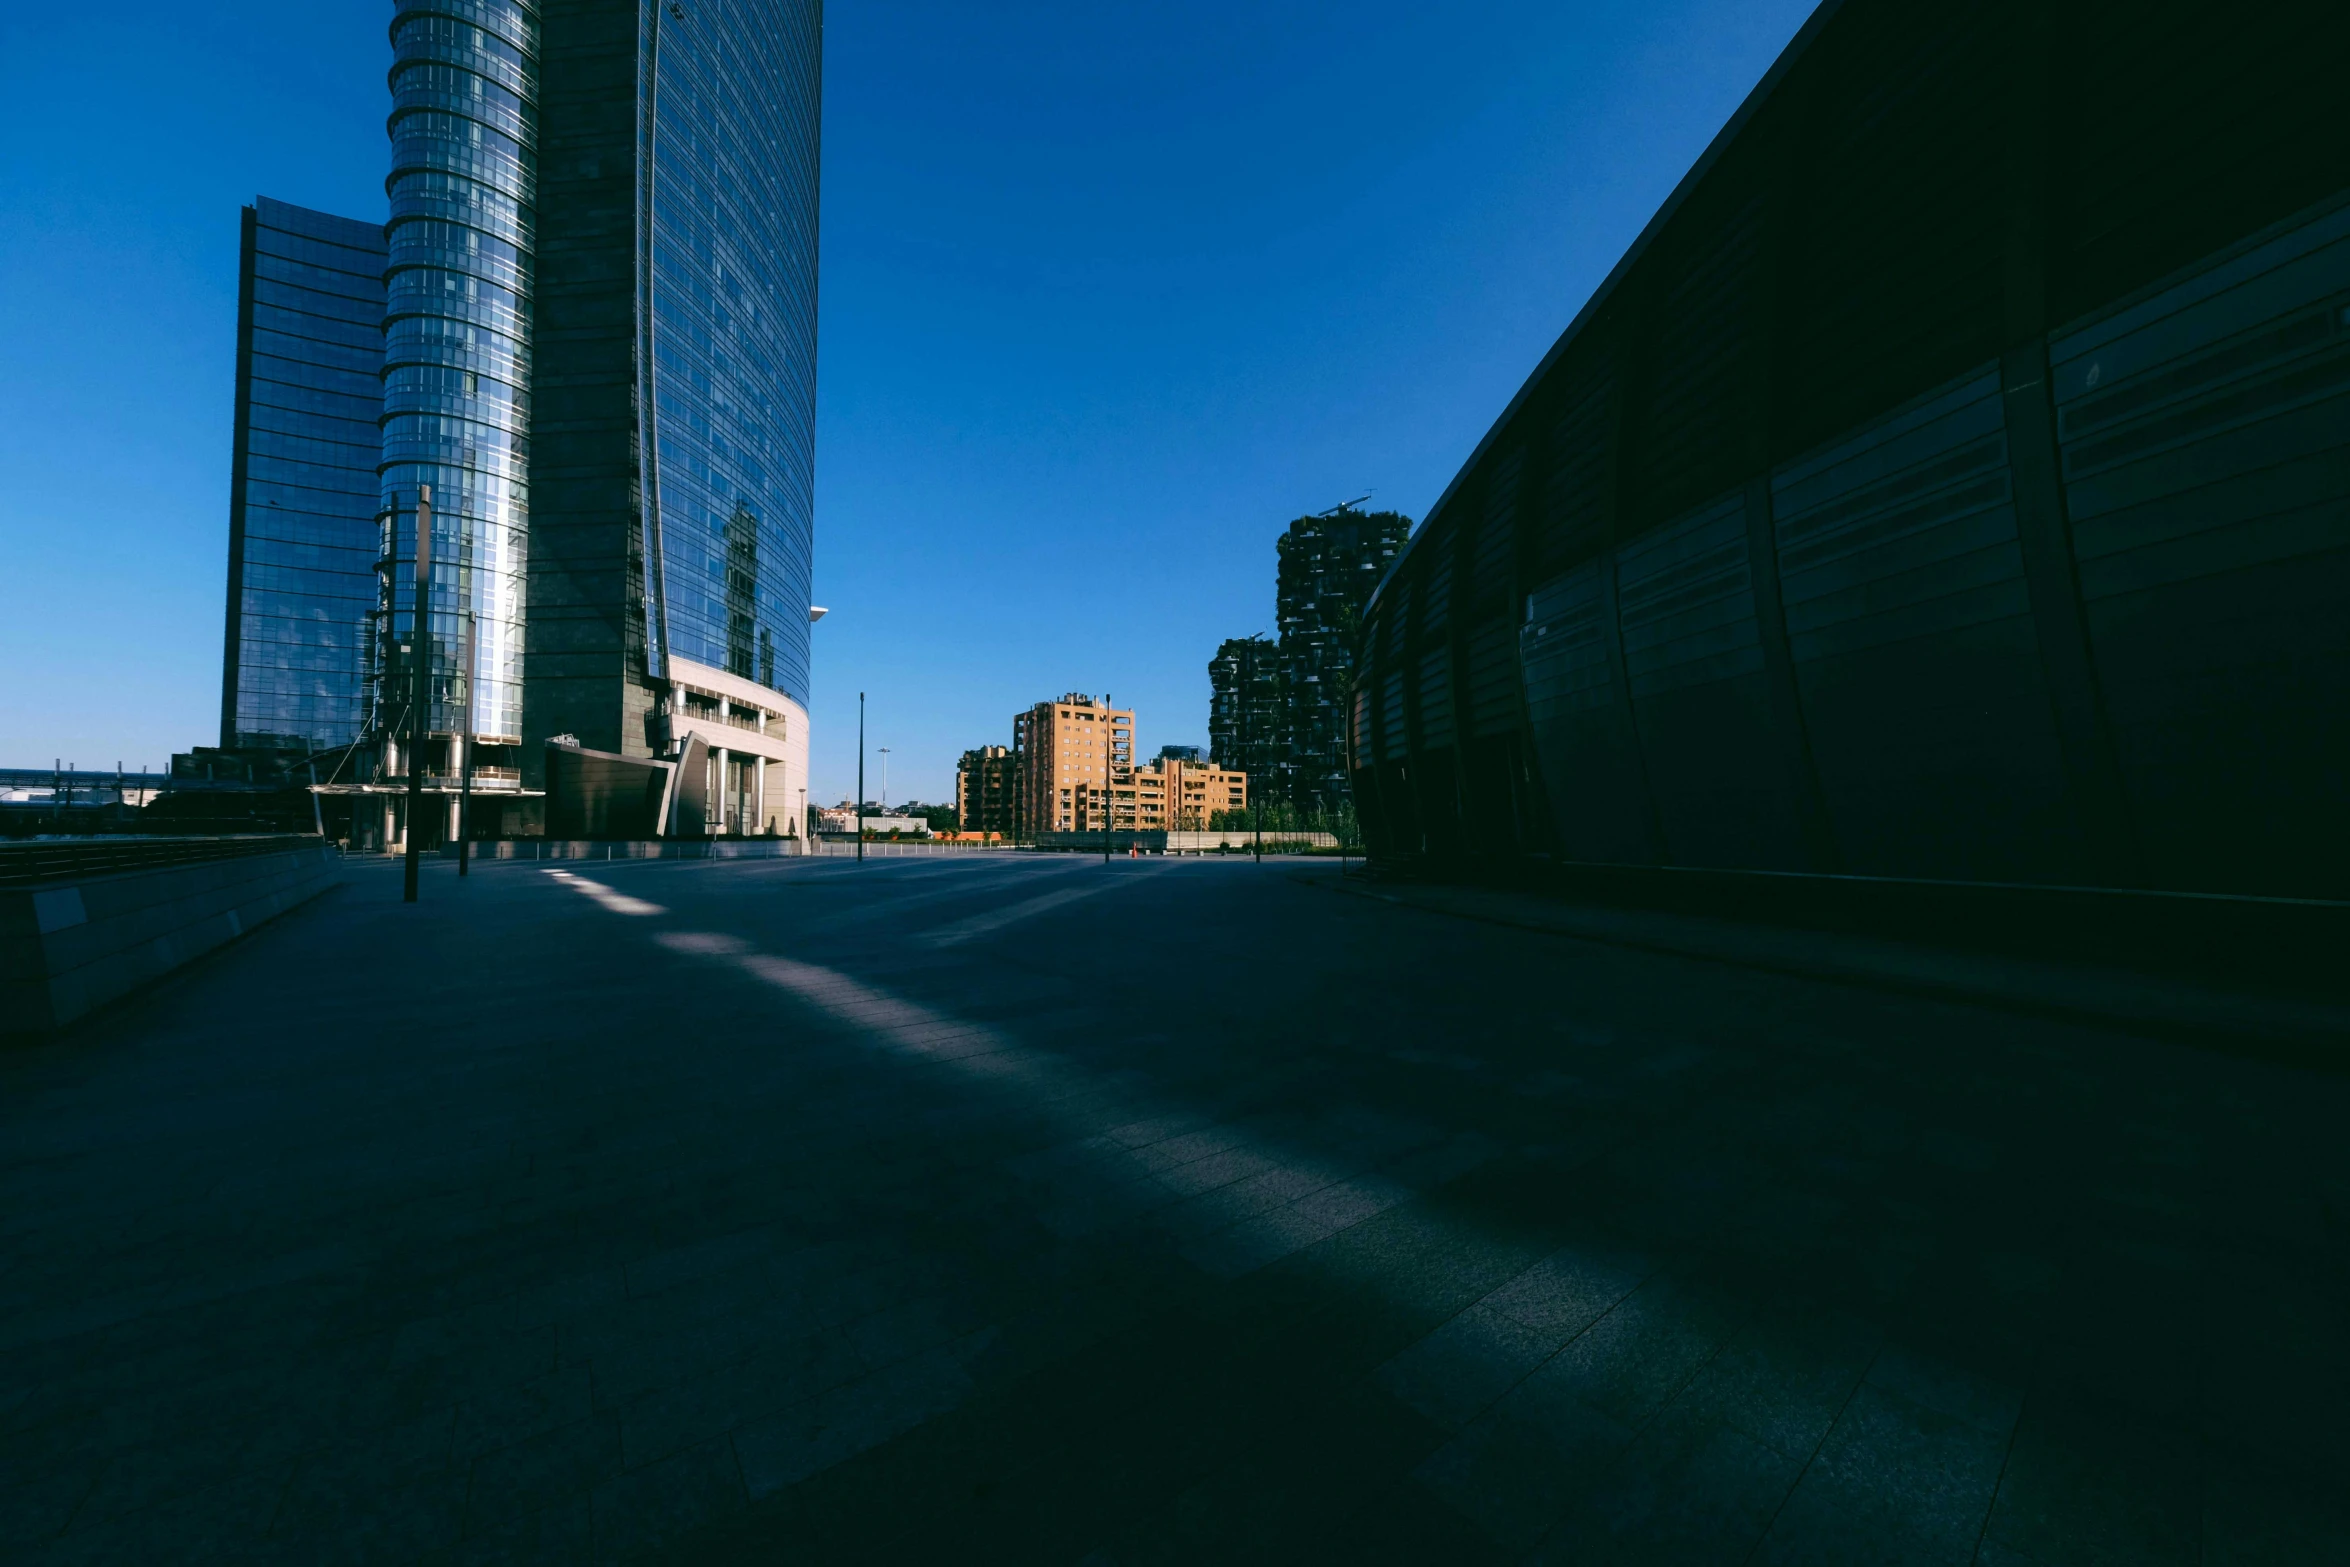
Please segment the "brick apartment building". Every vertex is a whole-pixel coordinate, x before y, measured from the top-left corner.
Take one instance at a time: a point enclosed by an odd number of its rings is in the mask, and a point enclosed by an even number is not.
[[[1100,828],[1106,811],[1114,828],[1133,828],[1136,816],[1132,710],[1116,710],[1086,694],[1068,693],[1057,701],[1040,703],[1014,717],[1013,759],[1016,771],[1016,831],[1019,835]]]
[[[1215,813],[1247,807],[1248,774],[1211,763],[1163,755],[1150,766],[1134,774],[1137,826],[1142,830],[1206,831]]]

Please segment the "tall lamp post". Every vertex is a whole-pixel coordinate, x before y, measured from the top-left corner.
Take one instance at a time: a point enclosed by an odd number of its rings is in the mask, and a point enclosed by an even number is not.
[[[465,616],[461,657],[463,677],[463,721],[456,732],[461,736],[462,756],[458,819],[458,875],[462,878],[469,876],[470,795],[474,764],[473,691],[476,651],[476,617],[470,612]]]
[[[796,830],[804,854],[814,852],[815,835],[809,819],[806,800],[807,792],[804,782],[798,791],[801,804]],[[813,625],[822,620],[829,612],[825,606],[809,605],[807,611],[808,623]]]
[[[864,858],[864,834],[862,813],[864,802],[865,781],[864,776],[865,744],[865,692],[859,691],[859,747],[857,777],[857,800],[853,811],[856,846],[856,858],[860,864]]]
[[[429,631],[428,594],[430,566],[431,498],[430,485],[420,485],[415,516],[415,565],[412,640],[414,676],[411,709],[408,798],[404,861],[404,902],[417,902],[419,886],[419,844],[423,791],[423,747],[428,724],[429,690]]]
[[[1261,866],[1263,850],[1260,791],[1264,773],[1263,757],[1256,753],[1252,745],[1244,744],[1243,752],[1253,772],[1247,785],[1254,837],[1254,852],[1256,863]],[[1252,639],[1243,681],[1242,709],[1244,732],[1254,731],[1248,716],[1252,708],[1257,675],[1257,643]]]
[[[1104,737],[1105,741],[1102,800],[1103,863],[1107,866],[1111,861],[1111,843],[1114,820],[1114,719],[1110,716],[1114,701],[1105,687],[1103,698]]]

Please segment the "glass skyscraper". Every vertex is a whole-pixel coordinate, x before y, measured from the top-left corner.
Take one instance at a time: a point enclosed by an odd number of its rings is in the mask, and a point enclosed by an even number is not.
[[[807,700],[814,397],[819,6],[804,0],[702,0],[682,10],[646,5],[645,73],[650,93],[650,342],[657,461],[653,480],[661,552],[662,646],[655,648]]]
[[[521,741],[524,573],[527,555],[531,257],[537,25],[534,7],[512,0],[400,0],[391,29],[392,146],[382,340],[380,511],[385,572],[380,636],[373,643],[385,703],[379,720],[397,729],[413,688],[413,566],[419,494],[429,486],[434,526],[425,649],[431,661],[429,734],[462,733],[496,745]],[[473,637],[470,713],[460,727],[458,662],[470,618]]]
[[[351,744],[362,732],[371,613],[376,607],[376,491],[385,247],[379,226],[263,198],[243,209],[226,624],[220,743],[224,748],[323,749]]]
[[[460,636],[469,616],[478,642],[470,733],[483,744],[510,747],[523,785],[542,783],[548,742],[674,769],[674,796],[707,815],[656,829],[757,831],[798,819],[807,745],[821,0],[395,0],[381,481],[376,734],[397,740],[411,699],[413,526],[419,487],[433,491],[427,773],[444,773]]]

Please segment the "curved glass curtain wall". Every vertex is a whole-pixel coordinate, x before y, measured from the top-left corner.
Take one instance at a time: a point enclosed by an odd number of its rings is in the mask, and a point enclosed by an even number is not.
[[[815,360],[815,300],[820,12],[816,0],[696,0],[682,7],[645,5],[642,59],[653,75],[651,213],[652,344],[661,572],[669,652],[775,688],[804,706],[808,700]]]
[[[524,589],[527,541],[529,334],[538,21],[535,7],[515,0],[395,0],[386,292],[380,497],[386,566],[378,676],[400,676],[380,697],[378,724],[396,725],[406,708],[405,674],[386,650],[408,641],[413,602],[414,514],[419,485],[431,485],[434,511],[429,618],[433,733],[454,732],[464,614],[475,615],[476,671],[467,732],[503,742],[521,739]]]

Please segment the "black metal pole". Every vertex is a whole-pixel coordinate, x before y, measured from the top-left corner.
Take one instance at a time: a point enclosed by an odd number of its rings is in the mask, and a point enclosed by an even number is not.
[[[1103,862],[1108,865],[1111,859],[1111,831],[1114,821],[1113,793],[1114,781],[1114,719],[1111,715],[1112,699],[1106,688],[1103,700],[1105,728],[1105,755],[1103,795]]]
[[[861,863],[864,858],[864,834],[862,814],[865,788],[864,768],[865,752],[865,693],[859,693],[859,747],[857,777],[857,799],[854,809],[854,820],[856,844],[856,859]]]
[[[423,747],[428,724],[429,686],[429,594],[431,506],[429,485],[420,485],[415,516],[415,571],[412,646],[413,681],[404,862],[404,902],[417,902],[419,886],[419,845],[423,791]]]
[[[463,722],[452,732],[462,737],[462,761],[458,821],[458,874],[461,878],[469,876],[470,790],[474,762],[472,712],[476,641],[476,618],[469,612],[465,617],[461,658],[463,674]]]
[[[1261,866],[1263,850],[1261,805],[1259,801],[1258,779],[1252,778],[1248,786],[1252,823],[1255,835],[1254,851],[1256,863]],[[1247,686],[1253,689],[1256,676],[1256,647],[1252,642],[1249,658]],[[1251,763],[1262,771],[1263,756],[1251,755]]]

